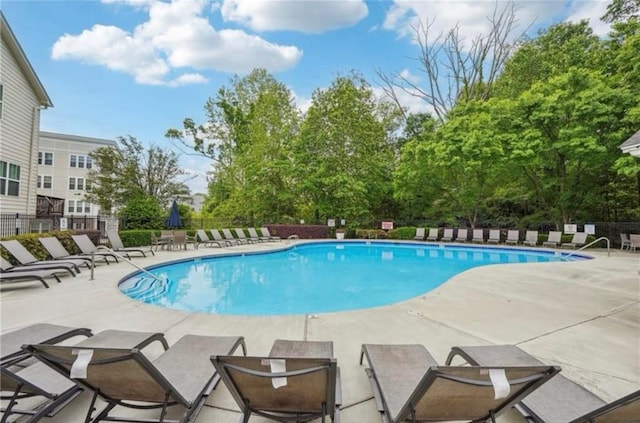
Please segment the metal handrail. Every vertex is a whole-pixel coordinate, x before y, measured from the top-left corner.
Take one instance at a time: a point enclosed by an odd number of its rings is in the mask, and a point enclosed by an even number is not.
[[[575,254],[602,240],[606,240],[607,244],[607,255],[610,256],[610,240],[606,237],[601,237],[584,246],[576,250],[565,256],[563,257],[566,259]]]
[[[142,268],[112,249],[105,246],[100,245],[95,248],[97,249],[91,252],[92,263],[94,259],[94,253],[99,250],[105,250],[108,252],[117,256],[124,261],[130,264],[139,270],[152,278],[161,282],[165,282],[166,281],[157,276]],[[94,266],[92,266],[90,280],[94,280]]]

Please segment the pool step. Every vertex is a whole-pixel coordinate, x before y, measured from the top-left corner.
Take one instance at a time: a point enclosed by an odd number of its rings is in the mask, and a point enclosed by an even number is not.
[[[167,281],[146,277],[142,277],[134,279],[126,281],[120,286],[120,290],[126,295],[132,298],[145,301],[146,302],[154,300],[155,298],[163,296],[167,292],[168,285]]]

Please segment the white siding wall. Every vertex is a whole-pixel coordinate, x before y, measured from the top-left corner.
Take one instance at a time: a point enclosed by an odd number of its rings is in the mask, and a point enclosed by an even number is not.
[[[40,112],[38,99],[7,46],[2,39],[0,59],[0,82],[3,86],[3,103],[2,117],[0,121],[0,159],[20,166],[21,175],[19,197],[0,195],[0,213],[8,213],[35,214],[36,208],[37,159],[38,143],[37,134],[39,127]]]

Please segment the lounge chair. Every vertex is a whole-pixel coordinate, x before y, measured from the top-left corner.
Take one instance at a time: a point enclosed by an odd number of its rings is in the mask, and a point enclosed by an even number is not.
[[[56,274],[56,270],[49,270],[29,269],[9,271],[10,270],[4,270],[5,267],[11,267],[7,261],[0,257],[2,264],[2,271],[0,271],[0,283],[27,282],[39,281],[45,288],[50,288],[45,279],[46,278],[54,278],[59,283],[61,282],[59,278]]]
[[[630,243],[629,250],[631,251],[635,251],[640,248],[640,234],[629,234]]]
[[[223,243],[227,246],[239,245],[242,244],[238,241],[234,239],[233,240],[225,239],[220,233],[217,229],[211,229],[210,232],[215,241],[216,241],[222,244]]]
[[[92,260],[91,256],[77,255],[73,255],[69,253],[61,242],[56,237],[43,237],[38,239],[53,260],[62,260],[67,261],[72,260],[77,261],[78,265],[82,265],[91,268],[93,263],[96,259],[105,261],[108,265],[108,262],[105,257],[96,257]]]
[[[482,229],[474,229],[473,231],[472,242],[475,243],[484,243],[485,241],[484,234],[484,230]]]
[[[538,231],[528,230],[527,229],[525,239],[523,242],[524,245],[533,246],[537,246],[538,240]]]
[[[603,406],[568,423],[582,423],[586,422],[609,423],[632,423],[640,421],[640,389]]]
[[[560,246],[562,248],[578,248],[584,246],[586,243],[587,237],[587,233],[585,232],[578,232],[573,235],[571,242],[567,243],[561,243]]]
[[[234,231],[236,234],[238,239],[244,242],[249,243],[254,243],[259,242],[259,239],[247,238],[242,228],[235,228]]]
[[[223,241],[214,240],[210,239],[204,230],[205,229],[198,229],[196,232],[196,237],[199,243],[203,243],[205,247],[212,247],[212,246],[216,245],[221,248],[223,245]]]
[[[156,235],[154,231],[151,231],[150,235],[151,249],[155,248],[155,252],[159,249],[165,250],[165,248],[169,251],[172,247],[174,239],[173,231],[162,231],[159,237]]]
[[[20,273],[33,274],[36,272],[44,272],[47,275],[43,276],[52,275],[56,280],[60,281],[56,274],[70,274],[75,277],[75,272],[70,268],[49,267],[48,265],[42,265],[14,266],[9,262],[0,256],[0,271],[3,275]]]
[[[466,229],[458,229],[457,231],[457,235],[455,239],[456,242],[467,242],[468,232],[468,230]]]
[[[232,354],[240,345],[246,354],[246,349],[243,337],[226,337],[185,335],[169,348],[162,334],[109,330],[97,334],[92,338],[72,346],[33,344],[25,346],[26,350],[43,362],[82,386],[91,389],[94,393],[85,421],[98,422],[103,420],[114,421],[139,422],[157,421],[165,423],[176,422],[184,423],[194,421],[219,379],[210,362],[210,354]],[[111,411],[116,405],[136,409],[161,409],[160,416],[154,420],[142,419],[132,416],[123,416],[122,411],[118,410],[118,416],[109,416]],[[152,361],[141,350],[155,340],[161,343],[166,350]],[[176,420],[167,418],[168,408],[175,405],[181,406],[184,410]],[[100,397],[107,405],[93,416],[95,400]]]
[[[632,244],[628,234],[624,233],[620,233],[621,243],[621,251],[622,251],[626,248],[630,250]]]
[[[183,248],[185,251],[190,243],[194,245],[194,249],[198,249],[199,242],[197,236],[189,236],[185,230],[175,230],[173,233],[173,245],[177,248]]]
[[[333,422],[339,422],[339,406],[341,402],[341,391],[339,373],[336,360],[333,356],[333,346],[331,342],[276,340],[269,355],[265,357],[212,356],[211,361],[243,413],[242,421],[247,423],[252,413],[282,422],[304,422],[318,418],[325,423],[325,416],[329,416]]]
[[[249,244],[248,240],[244,239],[235,238],[232,234],[230,230],[226,228],[221,230],[224,237],[227,241],[233,242],[237,244]]]
[[[111,247],[114,252],[121,253],[128,259],[130,259],[130,253],[138,253],[145,257],[146,257],[146,252],[149,252],[153,255],[155,255],[152,248],[145,250],[140,248],[132,247],[125,247],[117,231],[107,231],[107,236],[111,245]]]
[[[445,228],[443,231],[443,235],[440,241],[445,242],[452,242],[453,240],[453,229],[451,228]]]
[[[501,235],[500,230],[490,230],[489,232],[489,236],[487,240],[488,244],[489,243],[499,244],[501,241]]]
[[[577,423],[598,422],[630,422],[633,420],[591,420],[584,418],[595,410],[599,410],[606,405],[604,401],[580,385],[561,375],[557,375],[519,403],[516,408],[528,421],[536,423],[562,423],[573,422]],[[455,357],[459,356],[468,363],[475,366],[491,366],[499,364],[513,366],[534,366],[541,365],[541,362],[517,346],[511,345],[489,345],[487,346],[455,347],[451,349],[446,364],[450,365]],[[640,396],[640,391],[635,395],[636,401]],[[639,412],[635,417],[640,416]],[[637,402],[636,407],[640,406]]]
[[[519,242],[519,231],[517,230],[508,230],[507,237],[506,241],[505,239],[505,244],[510,244],[517,245]]]
[[[543,242],[543,246],[548,246],[555,247],[559,246],[561,242],[562,232],[558,231],[550,231],[548,237],[547,241]]]
[[[6,408],[2,408],[3,422],[12,415],[32,416],[26,421],[35,422],[46,416],[53,416],[73,399],[81,393],[82,389],[75,384],[43,364],[35,361],[22,349],[22,345],[32,343],[53,344],[69,340],[77,336],[92,336],[91,330],[84,328],[75,328],[50,324],[36,324],[4,334],[0,336],[1,356],[1,369],[0,390],[5,393],[10,392],[12,395],[4,396]],[[22,399],[37,397],[45,402],[22,402]]]
[[[416,232],[414,237],[414,241],[415,240],[423,241],[425,238],[425,228],[416,228]]]
[[[273,241],[268,237],[264,236],[260,236],[257,232],[255,228],[248,228],[249,236],[252,239],[258,240],[260,242],[266,242]]]
[[[0,245],[5,248],[8,252],[24,266],[37,266],[38,269],[65,269],[74,275],[81,272],[80,271],[77,261],[55,260],[39,260],[34,256],[21,244],[16,240],[7,240],[3,241],[0,241]]]
[[[495,423],[495,418],[542,385],[561,370],[557,367],[540,365],[513,367],[503,364],[484,367],[462,366],[440,366],[423,345],[385,345],[363,344],[360,363],[365,355],[370,368],[366,369],[383,422],[426,421],[432,422],[460,420],[478,422],[491,421]]]
[[[271,235],[269,229],[266,227],[261,227],[260,229],[263,236],[268,237],[269,237],[270,240],[276,241],[280,241],[282,237]]]
[[[80,235],[72,235],[72,238],[76,244],[83,254],[89,256],[93,255],[94,257],[99,256],[105,257],[106,262],[110,256],[116,263],[119,262],[118,255],[114,253],[105,251],[100,251],[87,234],[82,234]]]
[[[432,241],[434,242],[438,240],[439,230],[438,228],[430,228],[429,231],[426,241]]]

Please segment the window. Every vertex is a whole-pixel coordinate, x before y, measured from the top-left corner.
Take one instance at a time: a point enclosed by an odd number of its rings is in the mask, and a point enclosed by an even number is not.
[[[49,166],[53,165],[53,153],[47,152],[39,152],[38,155],[38,164],[41,165],[45,165]]]
[[[91,203],[79,200],[67,200],[68,204],[67,211],[70,213],[78,213],[91,214]]]
[[[0,161],[0,195],[19,196],[20,178],[20,166],[15,164],[9,163],[4,161]]]
[[[76,189],[79,190],[84,190],[84,179],[82,178],[77,178],[77,184]]]
[[[69,180],[69,190],[85,190],[86,186],[88,189],[88,185],[85,185],[85,179],[83,178],[70,177]]]
[[[0,121],[2,118],[3,100],[3,85],[0,84]]]
[[[76,178],[74,177],[70,177],[69,180],[69,190],[75,190],[76,188]]]
[[[84,168],[91,169],[92,167],[92,160],[89,156],[83,155],[72,154],[71,156],[70,154],[70,167]]]
[[[38,188],[43,188],[48,189],[52,188],[52,176],[48,176],[38,175],[37,189]]]

